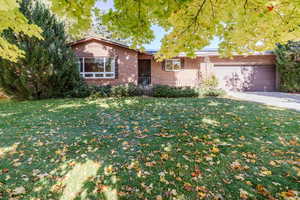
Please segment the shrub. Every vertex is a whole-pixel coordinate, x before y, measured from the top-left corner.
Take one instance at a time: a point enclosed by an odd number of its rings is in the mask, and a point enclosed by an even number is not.
[[[201,96],[208,97],[217,97],[226,95],[226,92],[224,90],[215,88],[201,88],[203,89],[199,89],[199,93]]]
[[[79,98],[83,98],[87,97],[91,95],[91,90],[89,85],[84,82],[84,80],[82,80],[78,82],[77,83],[72,90],[71,90],[67,92],[66,91],[66,96],[69,97]]]
[[[217,77],[215,75],[211,75],[210,77],[204,80],[201,86],[203,86],[199,89],[199,93],[201,96],[208,97],[206,96],[214,97],[223,96],[227,93],[224,90],[217,88],[219,83]]]
[[[34,37],[30,37],[23,35],[17,36],[10,30],[5,31],[1,36],[3,37],[27,53],[24,57],[19,59],[18,64],[4,59],[0,59],[0,87],[2,87],[5,93],[15,98],[22,99],[38,99],[58,97],[63,97],[77,85],[80,79],[75,57],[74,53],[71,48],[66,45],[67,41],[67,36],[64,29],[64,24],[58,21],[54,15],[41,3],[28,0],[22,0],[20,4],[20,10],[26,17],[29,23],[38,25],[43,30],[42,35],[45,40],[40,40]]]
[[[108,85],[104,86],[90,85],[87,84],[82,80],[73,90],[67,93],[67,97],[83,98],[88,97],[92,99],[98,98],[113,97],[130,97],[135,96],[146,95],[156,97],[176,98],[181,97],[189,97],[208,96],[212,96],[216,97],[218,96],[222,96],[226,94],[224,90],[213,88],[205,88],[199,89],[188,87],[174,87],[166,85],[155,85],[151,88],[140,88],[133,84],[128,84],[112,86]]]
[[[111,93],[110,96],[115,97],[126,97],[137,96],[141,95],[141,90],[135,85],[131,83],[129,83],[129,84],[113,86],[111,89]]]
[[[203,81],[203,87],[206,88],[217,88],[219,83],[218,84],[218,80],[216,76],[214,75],[211,76]]]
[[[82,80],[82,81],[79,82],[74,89],[68,92],[67,95],[68,97],[83,98],[87,97],[96,98],[100,98],[109,97],[111,94],[111,86],[109,85],[102,86],[94,85],[89,85]]]
[[[286,45],[282,45],[278,44],[276,50],[275,49],[276,59],[276,65],[279,73],[280,79],[280,90],[286,92],[300,92],[300,42],[293,42],[289,41]]]
[[[184,97],[196,97],[198,96],[198,92],[194,89],[190,87],[174,87],[166,85],[155,85],[153,88],[153,92],[152,92],[154,97],[165,97],[169,98]]]
[[[110,97],[111,95],[112,86],[108,85],[99,86],[91,85],[90,87],[89,85],[90,95],[98,98]]]
[[[82,98],[89,97],[93,99],[94,98],[116,97],[124,97],[137,96],[142,94],[142,92],[136,85],[132,84],[119,85],[115,86],[107,85],[99,85],[101,86],[95,85],[89,85],[87,84],[83,81],[81,81],[72,91],[68,92],[68,97]]]

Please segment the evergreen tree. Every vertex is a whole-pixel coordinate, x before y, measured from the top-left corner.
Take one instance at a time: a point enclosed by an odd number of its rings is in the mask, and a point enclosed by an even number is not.
[[[17,47],[26,52],[25,57],[21,58],[17,63],[4,59],[0,59],[0,86],[6,94],[19,99],[39,99],[65,96],[66,92],[72,90],[77,84],[80,79],[75,56],[71,48],[66,45],[67,36],[64,29],[64,24],[58,21],[56,17],[51,13],[45,5],[39,2],[34,2],[30,0],[23,0],[20,6],[20,10],[23,14],[28,19],[30,24],[37,24],[42,30],[42,36],[45,40],[39,40],[38,38],[30,37],[24,34],[14,34],[13,31],[7,31],[3,33],[3,37],[8,40],[11,44],[15,44]]]
[[[69,35],[71,36],[70,39],[72,41],[88,37],[97,37],[107,39],[111,41],[112,41],[123,44],[124,45],[129,45],[129,41],[126,40],[126,38],[121,38],[116,35],[114,35],[112,31],[110,31],[106,25],[104,25],[102,18],[104,14],[106,13],[97,8],[94,8],[92,11],[93,20],[92,21],[91,27],[87,30],[86,31],[82,30],[81,33],[74,35]]]
[[[280,75],[280,89],[281,91],[290,92],[300,92],[300,41],[296,42],[290,41],[288,43],[283,45],[279,44],[278,43],[277,47],[275,51],[276,55],[276,64],[278,71]]]

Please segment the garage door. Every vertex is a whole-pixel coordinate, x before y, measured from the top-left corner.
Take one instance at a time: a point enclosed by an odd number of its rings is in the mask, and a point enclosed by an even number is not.
[[[227,90],[236,91],[274,91],[276,87],[276,81],[275,65],[249,66],[235,66],[219,65],[215,65],[214,72],[219,81],[219,87]]]

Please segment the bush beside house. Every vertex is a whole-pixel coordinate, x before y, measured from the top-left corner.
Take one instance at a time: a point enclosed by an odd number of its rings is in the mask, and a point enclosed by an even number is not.
[[[102,86],[93,85],[89,85],[85,83],[81,83],[71,91],[67,93],[68,98],[69,97],[84,98],[88,97],[92,99],[98,98],[113,97],[119,98],[120,97],[126,97],[143,96],[141,95],[149,96],[167,98],[193,97],[208,96],[216,97],[225,95],[225,91],[215,88],[202,88],[180,87],[176,87],[165,85],[155,85],[152,87],[148,87],[146,88],[137,86],[133,84],[127,84],[112,86],[108,85]]]
[[[166,85],[154,85],[152,91],[153,96],[156,97],[165,97],[169,98],[184,97],[195,97],[199,96],[197,89],[192,88],[188,87],[174,87]]]
[[[300,42],[291,42],[291,41],[284,45],[278,44],[275,52],[276,54],[276,63],[280,78],[280,90],[284,92],[300,92]]]
[[[114,97],[125,97],[138,96],[142,95],[142,90],[137,86],[133,84],[126,84],[124,85],[118,85],[111,88],[111,96]]]
[[[20,48],[26,53],[24,57],[19,60],[18,63],[11,62],[0,58],[0,86],[7,95],[19,99],[40,99],[58,97],[64,97],[68,91],[73,90],[78,84],[80,80],[79,76],[78,67],[74,53],[71,48],[66,45],[67,39],[63,23],[59,22],[56,18],[43,4],[38,2],[34,3],[30,0],[23,0],[20,4],[20,10],[26,17],[30,23],[38,25],[43,31],[42,35],[45,40],[39,40],[36,38],[23,35],[16,36],[12,31],[6,31],[3,35],[3,37]]]
[[[143,94],[143,93],[142,89],[137,86],[133,84],[126,84],[113,86],[109,85],[89,85],[83,82],[80,82],[73,90],[67,93],[67,96],[70,97],[83,98],[87,97],[94,98],[117,97],[126,97],[139,96]]]
[[[14,35],[12,31],[6,31],[3,36],[21,49],[26,52],[25,56],[16,63],[4,59],[0,59],[0,87],[3,88],[4,93],[14,98],[21,99],[39,99],[63,97],[73,97],[82,98],[89,97],[93,98],[116,97],[127,97],[144,95],[156,97],[174,98],[181,97],[216,96],[220,96],[224,93],[217,89],[217,79],[213,77],[205,82],[203,88],[178,87],[163,85],[157,85],[147,88],[141,88],[133,84],[129,84],[113,86],[101,86],[89,85],[79,76],[77,60],[72,49],[66,45],[67,41],[67,37],[63,23],[59,22],[53,14],[41,3],[37,2],[35,3],[31,0],[23,0],[20,6],[21,12],[26,16],[30,23],[38,25],[43,31],[42,35],[45,40],[39,40],[36,38],[22,35],[18,36]]]
[[[213,75],[208,78],[204,80],[199,90],[200,97],[201,96],[210,96],[214,97],[223,96],[227,93],[223,90],[218,88],[219,81],[215,75]]]

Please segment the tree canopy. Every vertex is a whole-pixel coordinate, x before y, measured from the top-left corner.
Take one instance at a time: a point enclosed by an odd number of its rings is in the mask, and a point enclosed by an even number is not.
[[[159,54],[162,58],[175,56],[180,52],[185,52],[189,56],[193,56],[195,51],[207,46],[214,37],[220,38],[220,53],[229,56],[234,52],[241,53],[247,53],[255,51],[262,51],[274,48],[276,43],[284,43],[289,40],[300,39],[300,0],[227,0],[225,1],[215,0],[119,0],[114,0],[115,6],[115,10],[111,10],[104,18],[110,29],[122,35],[131,38],[134,45],[141,45],[148,42],[153,39],[154,36],[150,25],[157,24],[169,31],[162,41],[162,45]]]
[[[300,42],[293,42],[289,41],[287,44],[281,45],[283,44],[278,44],[276,50],[275,48],[276,57],[276,61],[277,69],[280,75],[280,90],[286,92],[300,92]]]
[[[52,14],[44,4],[39,2],[35,3],[31,0],[23,0],[20,6],[20,11],[27,19],[29,23],[34,24],[40,27],[42,31],[40,37],[45,38],[42,40],[22,34],[17,35],[11,30],[6,31],[1,35],[9,42],[26,53],[23,57],[19,59],[17,63],[4,59],[0,58],[0,86],[5,94],[18,99],[41,99],[59,97],[64,97],[81,83],[78,68],[78,64],[74,53],[70,47],[66,45],[67,36],[65,32],[65,28],[63,23],[57,20],[56,16]]]
[[[127,38],[133,47],[140,48],[145,44],[150,43],[154,38],[154,31],[150,28],[154,25],[158,25],[164,28],[168,33],[163,39],[161,48],[158,54],[159,58],[164,58],[176,56],[180,52],[184,52],[189,56],[194,56],[194,52],[208,45],[214,37],[218,37],[221,41],[219,50],[222,55],[231,56],[232,52],[243,53],[247,53],[255,51],[262,51],[274,48],[276,43],[284,43],[290,40],[295,40],[300,38],[300,0],[228,0],[224,1],[216,0],[114,0],[114,9],[113,9],[101,16],[105,25],[119,38]],[[70,32],[75,34],[90,26],[93,8],[99,0],[81,0],[73,1],[51,0],[51,7],[54,12],[69,19],[73,22]],[[24,20],[6,22],[0,21],[0,33],[5,29],[10,28],[19,34],[21,30],[25,34],[38,36],[39,30],[36,26],[31,32],[28,32],[28,25],[26,25],[26,19],[22,18]],[[16,0],[0,0],[1,7],[0,13],[5,12],[14,13],[18,16]],[[17,56],[8,56],[3,50],[4,44],[8,45],[9,43],[2,39],[0,42],[0,56],[8,58],[14,58]],[[23,24],[15,29],[18,23]]]
[[[0,57],[1,57],[8,60],[16,62],[18,58],[23,57],[25,52],[19,49],[16,45],[12,44],[6,40],[3,36],[3,32],[9,29],[13,31],[16,35],[21,33],[27,35],[31,37],[34,36],[40,39],[42,39],[41,35],[40,34],[42,30],[37,26],[33,24],[28,24],[28,20],[26,18],[20,11],[18,2],[15,0],[0,0]]]

